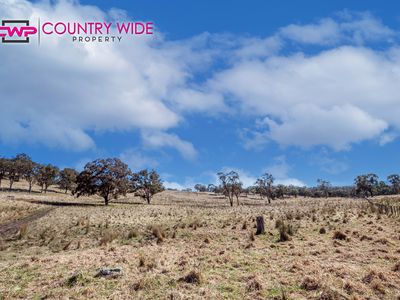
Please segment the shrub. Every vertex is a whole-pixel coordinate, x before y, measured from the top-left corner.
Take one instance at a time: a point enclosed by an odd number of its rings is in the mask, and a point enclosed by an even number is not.
[[[323,227],[321,227],[319,231],[320,234],[325,234],[326,233],[326,229]]]
[[[248,278],[248,281],[246,285],[246,291],[249,292],[259,291],[262,290],[262,286],[260,282],[259,282],[255,276],[252,276]]]
[[[179,281],[181,281],[192,284],[201,284],[203,281],[204,280],[202,275],[200,272],[196,271],[192,271],[187,274],[187,275],[180,278]]]
[[[310,291],[317,290],[320,286],[319,282],[315,279],[310,277],[305,277],[302,282],[300,286],[302,288],[305,290]]]
[[[22,238],[26,237],[28,228],[27,224],[24,224],[20,226],[17,236],[18,239],[22,239]]]
[[[286,224],[283,222],[281,222],[279,228],[278,226],[279,234],[279,240],[277,241],[282,242],[288,241],[290,240],[290,236],[293,236],[294,234],[294,227],[290,224]]]
[[[157,237],[157,243],[159,243],[163,242],[165,237],[166,237],[165,233],[161,227],[159,226],[152,226],[151,228],[152,234],[156,239]]]
[[[109,230],[105,232],[104,233],[101,239],[100,240],[100,246],[106,245],[107,244],[111,242],[116,239],[117,236],[113,231]]]
[[[72,287],[76,285],[81,282],[82,283],[86,280],[81,272],[76,272],[78,273],[75,273],[68,278],[65,283],[67,287]]]
[[[128,239],[130,239],[138,237],[139,233],[138,233],[137,229],[131,229],[130,231],[129,229],[128,235]]]
[[[346,234],[345,234],[340,231],[335,231],[333,237],[333,239],[340,240],[345,240],[347,238]]]
[[[395,272],[400,272],[400,262],[396,263],[392,270]]]

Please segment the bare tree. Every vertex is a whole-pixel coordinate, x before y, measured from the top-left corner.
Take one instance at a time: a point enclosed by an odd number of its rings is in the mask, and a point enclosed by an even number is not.
[[[77,186],[74,193],[76,193],[77,197],[84,195],[92,195],[97,194],[104,198],[105,205],[108,205],[111,198],[117,199],[121,195],[126,195],[129,188],[129,179],[130,171],[127,165],[117,158],[111,158],[107,159],[99,159],[85,165],[84,169],[77,177]]]
[[[152,198],[155,194],[163,191],[164,189],[162,182],[158,173],[154,170],[149,171],[146,169],[140,171],[137,173],[133,173],[131,181],[133,189],[136,195],[146,200],[149,205]]]
[[[41,187],[41,192],[43,192],[47,193],[48,187],[52,185],[56,184],[58,175],[59,173],[59,169],[55,166],[49,164],[47,165],[42,165],[40,166],[38,171],[36,180],[37,182]]]
[[[242,188],[242,184],[239,177],[238,173],[234,171],[231,171],[227,173],[219,172],[217,175],[221,183],[221,188],[224,195],[229,199],[230,205],[231,206],[233,206],[234,197],[236,197],[237,203],[238,206],[239,204],[239,198]]]
[[[76,184],[78,173],[77,171],[71,168],[65,168],[60,172],[59,177],[59,179],[58,183],[61,189],[64,189],[66,194],[68,191],[68,190],[72,192],[76,186]]]

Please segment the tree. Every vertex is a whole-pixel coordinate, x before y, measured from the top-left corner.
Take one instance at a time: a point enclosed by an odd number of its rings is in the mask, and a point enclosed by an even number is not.
[[[0,187],[1,189],[1,184],[2,180],[6,178],[7,170],[8,159],[0,157]]]
[[[12,188],[12,186],[15,181],[19,181],[20,178],[25,178],[26,173],[29,173],[32,168],[33,168],[33,164],[34,164],[32,160],[27,154],[22,153],[17,155],[16,156],[16,157],[10,160],[9,167],[9,173],[8,175],[10,183],[10,191]],[[31,191],[31,186],[30,189]]]
[[[162,182],[158,173],[154,170],[148,171],[147,168],[136,173],[133,173],[131,181],[133,189],[136,195],[146,200],[149,205],[152,198],[155,194],[163,191],[164,189]]]
[[[74,193],[78,197],[82,195],[92,195],[97,194],[104,198],[105,205],[108,205],[111,198],[117,199],[121,195],[126,195],[129,188],[129,179],[130,171],[127,165],[117,158],[109,158],[107,159],[99,159],[86,164],[83,171],[77,176],[77,186]]]
[[[65,168],[60,172],[59,176],[59,180],[58,183],[61,189],[64,189],[66,194],[68,191],[68,190],[72,192],[76,186],[76,182],[78,174],[79,173],[75,170],[71,168]]]
[[[213,184],[208,184],[207,189],[208,192],[212,193],[216,193],[217,187]]]
[[[11,191],[13,186],[14,182],[19,180],[19,176],[18,171],[17,162],[15,158],[7,160],[6,165],[6,172],[9,182],[9,191]]]
[[[321,191],[325,198],[329,198],[328,197],[330,194],[330,190],[331,186],[330,182],[325,180],[319,179],[317,179],[318,189]]]
[[[286,189],[287,190],[286,186],[282,184],[278,184],[274,192],[274,196],[279,199],[283,199],[286,193],[287,193]]]
[[[59,169],[55,166],[49,164],[47,165],[43,165],[39,166],[39,167],[36,180],[37,182],[41,187],[41,192],[43,192],[47,193],[48,187],[52,185],[56,184],[58,175],[59,175]]]
[[[271,203],[271,199],[273,199],[274,198],[273,193],[273,186],[274,178],[271,174],[267,173],[265,173],[259,178],[257,180],[255,184],[257,193],[259,193],[261,198],[263,199],[265,195],[267,197],[268,203]]]
[[[219,172],[217,175],[219,179],[221,182],[221,188],[224,195],[229,199],[230,205],[231,206],[233,206],[233,201],[235,196],[237,200],[237,204],[239,205],[239,198],[242,188],[242,184],[239,177],[238,173],[234,171],[231,171],[227,173]]]
[[[32,161],[27,163],[26,169],[23,175],[23,178],[28,182],[29,186],[29,193],[31,193],[33,184],[37,180],[40,168],[40,165]]]
[[[205,185],[201,184],[196,184],[194,187],[194,189],[198,192],[205,192],[207,191],[207,187]]]
[[[378,185],[378,176],[375,174],[369,173],[371,174],[361,175],[357,176],[355,180],[356,191],[356,195],[362,196],[364,197],[373,196],[376,189]]]
[[[388,181],[391,183],[393,191],[395,194],[399,194],[400,190],[400,175],[396,174],[392,174],[387,177]]]

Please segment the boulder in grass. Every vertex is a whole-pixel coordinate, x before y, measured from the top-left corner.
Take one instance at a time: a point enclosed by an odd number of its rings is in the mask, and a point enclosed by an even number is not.
[[[99,269],[99,270],[95,276],[95,277],[99,277],[114,278],[119,277],[123,275],[123,271],[122,268],[117,267],[115,268],[103,268]]]

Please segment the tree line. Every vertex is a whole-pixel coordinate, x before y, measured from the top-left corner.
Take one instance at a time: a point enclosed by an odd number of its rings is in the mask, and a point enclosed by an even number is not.
[[[28,184],[28,190],[30,194],[35,183],[41,188],[41,193],[46,193],[50,186],[56,185],[66,193],[70,192],[77,197],[85,195],[100,195],[107,206],[111,200],[128,193],[134,193],[150,204],[152,198],[155,194],[165,190],[159,175],[155,170],[145,169],[135,173],[130,170],[127,164],[116,158],[98,159],[86,164],[83,171],[79,172],[72,168],[65,168],[61,170],[52,164],[41,164],[34,162],[27,154],[19,154],[11,158],[0,157],[0,189],[3,179],[9,180],[8,190],[12,190],[14,183],[24,179]],[[239,199],[242,194],[252,194],[259,195],[261,199],[267,199],[269,204],[272,200],[287,197],[370,197],[380,195],[392,195],[400,193],[400,174],[389,175],[386,182],[379,179],[377,175],[372,173],[360,175],[355,178],[353,186],[333,186],[329,181],[318,179],[316,187],[299,187],[291,185],[274,184],[275,179],[272,174],[266,173],[259,177],[253,185],[245,188],[237,172],[232,171],[228,172],[219,172],[217,176],[219,180],[219,185],[209,184],[208,186],[201,184],[195,184],[194,189],[199,192],[210,192],[225,195],[232,207],[235,201],[239,205]]]
[[[15,182],[25,180],[28,184],[28,190],[30,194],[34,183],[41,187],[41,193],[46,193],[50,186],[56,185],[66,193],[70,192],[77,197],[85,195],[99,195],[104,199],[105,205],[108,205],[111,199],[116,199],[120,196],[129,193],[134,193],[145,200],[150,204],[152,198],[155,194],[164,190],[161,178],[155,170],[149,170],[145,169],[135,173],[130,170],[127,164],[116,158],[98,159],[86,164],[82,172],[79,172],[72,168],[65,168],[61,170],[58,167],[51,164],[42,164],[34,162],[27,154],[19,154],[12,158],[8,158],[0,157],[0,187],[1,189],[2,180],[7,179],[9,183],[8,189],[11,191]]]
[[[194,185],[194,189],[199,192],[207,192],[223,194],[228,199],[231,206],[233,206],[235,198],[239,206],[239,198],[241,194],[250,194],[259,195],[261,199],[267,199],[269,204],[272,200],[287,197],[298,197],[298,196],[319,198],[324,197],[326,198],[331,197],[370,197],[380,195],[394,195],[400,193],[400,174],[395,174],[389,175],[386,182],[379,179],[377,175],[372,173],[360,175],[355,178],[353,186],[333,186],[329,181],[318,179],[316,187],[300,187],[292,185],[284,185],[282,184],[274,185],[275,180],[272,174],[266,173],[256,180],[254,185],[244,188],[238,173],[234,171],[226,172],[218,172],[219,185],[209,184],[210,185],[198,184]]]

